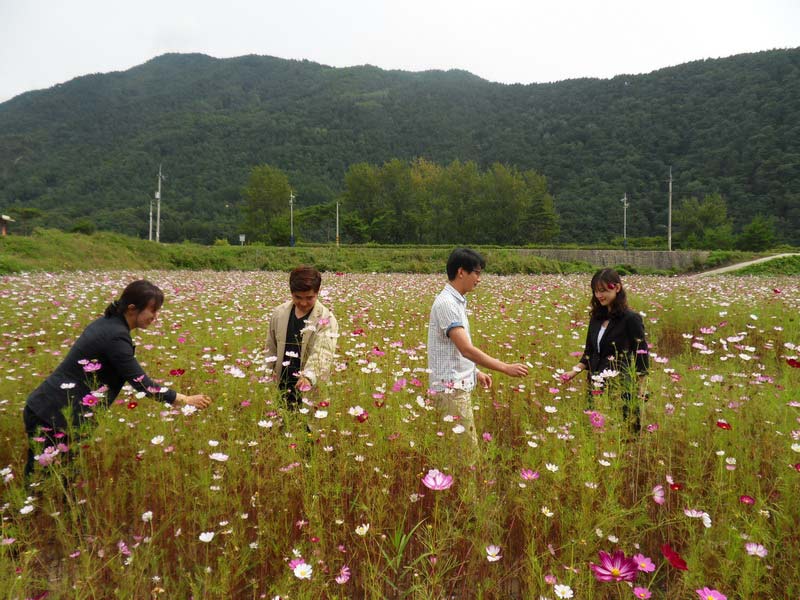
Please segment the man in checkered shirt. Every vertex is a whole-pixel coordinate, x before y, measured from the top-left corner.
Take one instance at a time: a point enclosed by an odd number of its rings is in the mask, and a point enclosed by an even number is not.
[[[428,365],[430,373],[430,388],[435,394],[437,406],[444,414],[458,417],[469,435],[473,448],[478,446],[470,395],[477,382],[485,388],[492,387],[492,376],[478,370],[476,364],[491,370],[502,372],[512,377],[522,377],[528,374],[527,366],[519,363],[509,364],[494,358],[472,345],[466,308],[467,302],[465,295],[473,290],[478,285],[485,260],[480,254],[470,249],[460,248],[452,252],[447,263],[448,282],[435,300],[431,309],[428,336]]]

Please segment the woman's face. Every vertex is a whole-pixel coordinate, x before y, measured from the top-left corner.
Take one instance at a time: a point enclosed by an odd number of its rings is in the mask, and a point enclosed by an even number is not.
[[[155,308],[156,304],[155,301],[152,301],[148,306],[141,310],[137,310],[134,305],[129,305],[128,312],[133,318],[133,324],[132,329],[136,328],[147,329],[157,318],[159,309]]]
[[[607,283],[601,281],[596,285],[594,292],[595,297],[601,306],[607,307],[612,304],[615,299],[616,299],[617,293],[621,288],[621,284]]]

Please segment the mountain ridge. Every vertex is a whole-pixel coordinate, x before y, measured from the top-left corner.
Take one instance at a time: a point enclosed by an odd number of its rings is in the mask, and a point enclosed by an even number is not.
[[[782,240],[800,244],[800,63],[800,48],[699,60],[638,75],[620,75],[607,79],[584,78],[537,84],[494,83],[462,70],[408,72],[365,65],[339,68],[308,61],[255,55],[218,59],[201,53],[161,55],[125,71],[81,76],[50,89],[27,92],[0,104],[0,209],[33,208],[47,213],[34,218],[37,224],[67,228],[77,219],[91,218],[98,227],[146,237],[148,208],[160,162],[167,174],[162,228],[168,239],[206,241],[237,234],[241,190],[251,166],[266,162],[287,172],[303,206],[332,200],[340,193],[345,171],[353,163],[422,158],[445,165],[453,160],[474,161],[484,168],[497,161],[546,175],[562,220],[562,242],[601,241],[621,232],[623,192],[631,198],[628,235],[665,235],[667,173],[673,166],[676,198],[721,193],[738,228],[760,213],[774,216]]]

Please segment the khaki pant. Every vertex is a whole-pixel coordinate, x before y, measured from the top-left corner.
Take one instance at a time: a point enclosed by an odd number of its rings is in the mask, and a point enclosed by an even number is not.
[[[471,399],[471,392],[459,389],[454,389],[444,392],[437,393],[434,397],[440,412],[445,415],[453,415],[459,417],[458,423],[462,425],[466,430],[457,437],[466,437],[474,450],[477,450],[478,442]]]

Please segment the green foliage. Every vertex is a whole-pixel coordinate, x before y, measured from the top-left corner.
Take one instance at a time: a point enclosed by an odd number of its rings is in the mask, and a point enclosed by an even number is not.
[[[547,192],[545,178],[533,171],[520,172],[515,168],[495,163],[483,174],[474,162],[462,163],[455,161],[445,168],[419,158],[408,164],[395,159],[379,167],[363,163],[352,166],[345,176],[345,191],[342,196],[343,209],[357,227],[357,234],[379,243],[395,243],[436,244],[449,243],[484,244],[501,240],[506,244],[542,243],[552,241],[558,232],[558,219],[552,198]]]
[[[775,233],[774,220],[759,214],[755,216],[751,222],[743,228],[742,232],[738,237],[736,241],[736,247],[741,250],[750,251],[763,251],[772,247],[775,240]]]
[[[727,214],[727,206],[723,198],[718,194],[712,194],[699,201],[695,198],[685,199],[680,206],[674,213],[673,220],[677,233],[675,240],[678,247],[685,248],[720,250],[729,250],[733,248],[734,238],[732,231],[732,223]]]
[[[633,237],[664,236],[667,219],[667,173],[672,165],[675,196],[690,198],[719,194],[726,200],[732,229],[717,231],[725,244],[758,214],[775,217],[776,242],[800,243],[800,48],[698,61],[641,75],[512,86],[490,83],[462,71],[412,73],[364,67],[336,69],[309,62],[252,56],[220,60],[201,55],[166,54],[125,72],[81,77],[47,90],[26,93],[0,105],[0,210],[17,218],[16,233],[29,233],[35,226],[66,229],[79,218],[91,217],[98,228],[147,238],[148,211],[160,162],[167,177],[162,188],[162,241],[235,239],[243,230],[243,189],[254,166],[268,164],[288,175],[302,208],[333,202],[345,190],[362,199],[369,190],[352,189],[344,175],[357,164],[392,165],[366,182],[383,192],[371,196],[363,217],[343,219],[341,235],[352,241],[445,239],[446,230],[466,243],[465,233],[495,243],[509,243],[501,227],[521,201],[532,203],[514,233],[525,242],[606,243],[621,231],[622,208],[617,199],[628,192],[628,233]],[[548,187],[528,199],[517,197],[516,176],[534,171]],[[439,169],[418,164],[419,183],[401,166],[419,159],[454,170],[434,187]],[[398,204],[412,189],[426,193],[410,195],[419,211]],[[499,205],[492,224],[481,221]],[[15,211],[40,210],[20,220]],[[455,213],[442,204],[451,202],[460,208]],[[396,220],[398,208],[410,220]],[[255,214],[251,227],[264,225]],[[531,235],[520,234],[534,224]],[[511,172],[494,169],[495,162]]]
[[[254,242],[265,242],[280,243],[284,241],[283,229],[282,224],[277,223],[285,213],[289,212],[289,205],[291,190],[288,178],[281,170],[269,165],[259,165],[251,170],[247,186],[243,189],[244,205],[244,224],[243,228],[248,238]]]
[[[90,235],[96,232],[96,224],[90,219],[86,218],[82,218],[76,221],[74,225],[70,227],[69,231],[73,233],[78,233],[86,235]]]
[[[735,275],[748,275],[771,276],[791,275],[795,276],[800,275],[800,256],[795,256],[783,257],[760,263],[739,269],[735,271]]]

